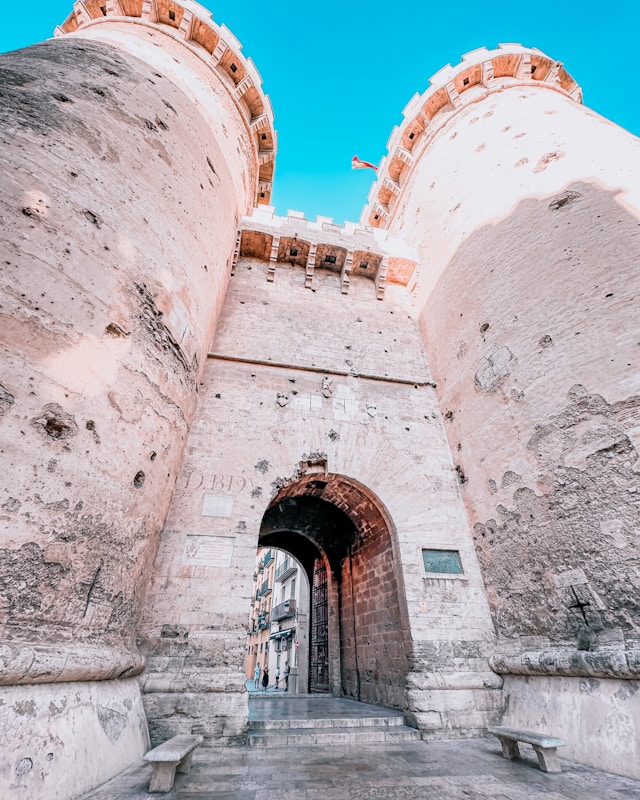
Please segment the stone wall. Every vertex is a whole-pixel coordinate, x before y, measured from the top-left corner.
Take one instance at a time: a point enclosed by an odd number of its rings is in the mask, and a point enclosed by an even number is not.
[[[552,720],[553,734],[563,739],[567,745],[559,751],[560,756],[610,772],[640,779],[640,742],[636,733],[640,728],[640,685],[637,681],[588,677],[567,677],[521,676],[513,675],[505,678],[504,688],[506,708],[503,724],[523,729],[547,731]]]
[[[126,680],[68,682],[57,684],[0,687],[0,704],[2,708],[0,719],[0,783],[4,797],[20,800],[44,797],[48,800],[66,800],[77,797],[128,767],[135,759],[140,758],[149,747],[149,737],[138,685],[135,677]]]
[[[342,667],[342,690],[344,695],[358,699],[364,702],[399,708],[407,708],[406,681],[408,672],[407,653],[409,648],[406,614],[402,613],[400,605],[402,600],[398,590],[392,542],[388,530],[360,530],[348,555],[344,560],[341,581],[341,595],[340,620]]]
[[[189,440],[185,463],[162,537],[141,631],[148,664],[144,677],[145,705],[154,726],[158,708],[175,704],[174,693],[184,690],[208,693],[205,703],[217,705],[220,724],[211,739],[240,736],[245,720],[237,715],[237,699],[243,696],[243,658],[256,547],[263,517],[272,500],[300,479],[307,467],[345,478],[376,499],[391,521],[393,555],[380,555],[381,575],[393,571],[406,621],[407,669],[405,703],[419,726],[427,719],[435,735],[462,735],[495,718],[501,680],[487,669],[493,635],[473,547],[462,509],[458,485],[415,322],[393,301],[377,301],[373,282],[353,276],[348,295],[341,294],[340,275],[316,269],[313,291],[304,287],[304,269],[278,265],[273,282],[267,282],[268,264],[254,259],[241,259],[232,278],[200,393],[200,404]],[[455,581],[425,577],[421,548],[441,545],[460,549],[465,574]],[[359,667],[380,674],[400,656],[395,645]],[[360,508],[347,497],[329,499],[357,521]],[[369,614],[379,617],[386,594],[376,597],[370,584]],[[457,703],[474,712],[468,723],[448,699],[455,693]],[[163,723],[165,732],[187,721],[167,714]],[[461,646],[476,659],[452,661],[451,654]]]

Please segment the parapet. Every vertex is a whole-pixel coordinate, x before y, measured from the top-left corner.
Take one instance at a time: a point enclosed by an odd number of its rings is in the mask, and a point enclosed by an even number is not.
[[[363,210],[361,223],[376,228],[387,228],[391,221],[392,210],[415,165],[439,130],[463,108],[491,93],[512,86],[535,84],[564,94],[578,102],[582,102],[582,93],[580,87],[559,62],[553,60],[537,49],[524,47],[519,44],[502,44],[495,50],[480,48],[464,55],[458,66],[447,65],[430,79],[429,87],[422,95],[416,94],[404,109],[402,124],[394,128],[387,144],[387,154],[382,160],[378,170],[378,177],[370,191],[367,204]]]
[[[55,32],[56,36],[71,34],[91,26],[100,25],[114,21],[150,26],[179,41],[211,68],[222,81],[246,125],[249,140],[253,143],[259,170],[253,205],[269,204],[272,190],[277,142],[272,108],[268,96],[261,91],[262,80],[252,61],[242,55],[240,43],[226,26],[215,24],[211,12],[192,0],[85,0],[75,2],[73,11]]]
[[[253,215],[241,218],[233,267],[239,256],[255,258],[269,263],[267,280],[273,282],[277,268],[286,266],[304,268],[305,287],[312,289],[316,269],[337,273],[340,277],[342,293],[347,295],[351,276],[356,275],[373,281],[378,299],[383,299],[387,283],[407,286],[417,266],[417,254],[404,241],[385,232],[362,227],[352,222],[345,222],[344,226],[335,224],[331,218],[319,216],[313,221],[307,220],[301,212],[289,211],[286,217],[276,217],[273,207],[262,206],[254,210]]]

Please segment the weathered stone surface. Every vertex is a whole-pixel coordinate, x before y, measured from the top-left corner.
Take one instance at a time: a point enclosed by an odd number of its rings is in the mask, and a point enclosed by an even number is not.
[[[610,770],[618,774],[637,778],[638,750],[640,745],[635,735],[640,717],[640,683],[636,681],[613,679],[532,677],[512,675],[505,678],[506,712],[502,723],[514,727],[547,731],[567,742],[561,756]]]
[[[237,702],[230,689],[241,677],[242,652],[232,652],[235,643],[245,643],[247,617],[238,613],[235,628],[229,610],[249,601],[257,542],[288,549],[304,564],[310,560],[302,542],[314,541],[330,565],[330,678],[332,691],[401,708],[412,707],[406,687],[433,673],[467,672],[469,685],[483,687],[476,673],[486,674],[492,634],[472,543],[465,531],[458,491],[436,406],[416,325],[393,300],[377,301],[370,280],[352,276],[348,296],[342,294],[338,275],[320,271],[314,277],[316,292],[305,290],[303,274],[294,267],[278,267],[274,281],[268,281],[268,265],[257,260],[241,258],[236,266],[206,372],[188,455],[163,535],[141,630],[148,666],[144,685],[153,726],[154,692],[191,685],[196,662],[188,663],[191,654],[209,662],[198,670],[203,685],[229,688],[216,702]],[[462,580],[426,579],[420,548],[443,542],[460,549],[465,572]],[[188,536],[223,536],[233,541],[232,567],[184,563]],[[334,375],[331,395],[321,393],[328,368],[339,371],[349,361],[354,374]],[[208,497],[227,498],[223,516],[203,514]],[[188,628],[188,638],[162,639],[163,626]],[[433,642],[433,660],[421,661],[421,647]],[[448,692],[458,693],[444,681],[438,701],[441,707]],[[460,645],[461,658],[452,662],[450,649]],[[287,405],[277,403],[278,391],[290,395]],[[379,409],[374,417],[367,412],[370,403]],[[447,719],[447,731],[461,723]],[[499,699],[499,679],[491,688]]]
[[[594,764],[621,771],[614,743],[624,735],[637,739],[638,577],[640,394],[636,350],[640,202],[632,179],[640,167],[639,142],[579,106],[580,89],[557,61],[517,45],[473,53],[436,77],[427,93],[409,105],[373,194],[364,223],[392,234],[271,213],[245,217],[252,204],[269,202],[276,144],[270,108],[237,44],[198,4],[77,4],[62,28],[68,36],[0,58],[0,242],[3,258],[0,346],[5,357],[0,383],[2,568],[0,572],[0,677],[4,733],[19,743],[0,772],[5,786],[32,798],[68,797],[75,789],[30,746],[51,739],[73,752],[86,785],[102,780],[138,754],[145,741],[139,700],[126,677],[139,674],[153,741],[181,733],[203,735],[211,745],[243,741],[247,712],[243,666],[256,546],[288,548],[312,578],[315,563],[328,571],[328,688],[333,692],[402,708],[430,738],[469,736],[505,715],[520,725],[542,704],[553,733],[565,721],[587,741],[601,718]],[[461,572],[430,572],[422,549],[449,554]],[[573,742],[574,757],[589,760],[589,751]],[[54,697],[49,712],[35,698]]]
[[[0,687],[0,784],[4,796],[24,800],[41,797],[53,800],[67,800],[105,781],[143,755],[149,746],[149,737],[139,689],[135,679],[93,682],[89,681],[56,683],[41,685]]]

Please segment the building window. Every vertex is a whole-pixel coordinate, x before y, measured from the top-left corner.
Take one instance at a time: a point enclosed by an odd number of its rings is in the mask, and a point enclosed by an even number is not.
[[[423,549],[422,552],[425,572],[429,574],[441,574],[462,575],[463,571],[459,551],[455,550],[437,549]]]
[[[291,599],[295,598],[296,584],[296,579],[294,578],[291,582],[291,588],[290,597]]]

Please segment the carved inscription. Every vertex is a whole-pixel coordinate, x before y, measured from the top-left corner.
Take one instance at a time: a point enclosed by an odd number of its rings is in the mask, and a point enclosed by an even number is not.
[[[181,477],[181,488],[185,490],[201,490],[210,491],[218,493],[237,494],[251,490],[255,487],[251,478],[239,475],[219,474],[207,475],[195,470],[191,470],[183,473]]]
[[[233,544],[233,539],[227,537],[187,535],[182,560],[183,565],[215,567],[231,567]]]

